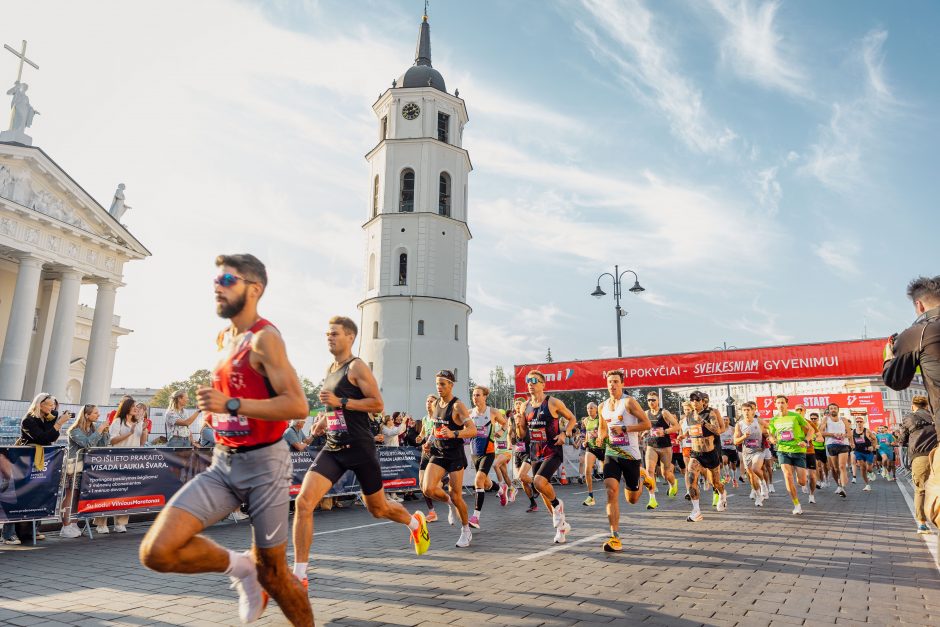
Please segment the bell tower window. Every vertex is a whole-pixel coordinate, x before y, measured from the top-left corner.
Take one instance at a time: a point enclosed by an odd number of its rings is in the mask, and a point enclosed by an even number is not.
[[[372,216],[375,217],[378,215],[379,209],[379,187],[380,183],[378,174],[374,179],[373,189],[372,208]]]
[[[400,212],[414,212],[415,173],[412,169],[407,169],[402,172],[401,179],[400,206]]]
[[[399,256],[399,268],[398,285],[403,286],[407,285],[407,273],[408,269],[407,267],[408,257],[407,253],[401,253]]]
[[[445,143],[449,143],[449,122],[450,116],[447,114],[438,112],[438,140]]]
[[[425,334],[425,324],[424,320],[420,320],[418,321],[417,330],[417,335],[422,336]]]
[[[449,174],[445,172],[441,172],[439,179],[439,215],[443,216],[450,217],[451,213],[451,180]]]
[[[388,138],[388,116],[383,116],[381,120],[380,135],[380,141]]]

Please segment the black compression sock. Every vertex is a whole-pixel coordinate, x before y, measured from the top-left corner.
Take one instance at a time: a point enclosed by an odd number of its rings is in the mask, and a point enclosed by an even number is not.
[[[476,498],[475,505],[476,503],[475,509],[478,511],[482,511],[485,494],[485,490],[482,488],[478,488],[476,491]]]
[[[536,500],[533,495],[529,497],[530,502],[530,506],[532,506],[536,505]]]
[[[551,501],[552,507],[557,507],[559,504],[559,500],[556,498]]]
[[[434,507],[433,502],[429,497],[425,496],[424,498],[428,509],[433,511]]]

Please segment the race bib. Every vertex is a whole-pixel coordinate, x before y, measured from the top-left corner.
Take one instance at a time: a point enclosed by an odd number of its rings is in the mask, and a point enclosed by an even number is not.
[[[844,442],[845,438],[841,435],[837,435],[832,437],[833,440],[840,443]]]
[[[612,446],[628,446],[628,438],[626,433],[619,435],[610,434],[609,439]]]
[[[445,435],[443,430],[447,427],[445,423],[436,423],[434,429],[434,437],[437,439],[450,439]]]
[[[347,432],[348,430],[347,424],[345,420],[344,414],[342,409],[338,409],[333,412],[327,413],[327,431],[337,433]]]
[[[703,433],[703,429],[701,425],[696,424],[689,427],[689,432],[692,437],[702,437]]]
[[[755,438],[747,438],[745,441],[745,447],[753,449],[759,448],[760,444],[759,440]]]
[[[513,447],[513,451],[520,453],[525,453],[526,451],[526,446],[524,442],[516,442]]]
[[[233,416],[229,414],[219,414],[213,414],[213,426],[218,434],[228,437],[236,437],[249,435],[250,429],[247,417],[241,415]]]
[[[482,438],[487,438],[489,435],[489,425],[479,426],[478,424],[477,429],[477,437]]]
[[[530,439],[534,442],[543,442],[547,441],[547,433],[545,428],[531,428],[530,431]]]
[[[653,428],[650,433],[651,437],[659,438],[664,436],[665,432],[663,428]]]
[[[794,440],[794,434],[792,429],[787,429],[785,430],[781,430],[778,434],[778,440],[781,442],[789,442]]]
[[[854,442],[858,445],[861,445],[866,443],[867,439],[864,437],[856,437]]]
[[[733,438],[731,437],[724,437],[726,438],[722,438],[722,442],[723,446],[728,447],[733,447]]]
[[[508,451],[509,445],[508,441],[503,440],[505,441],[497,441],[496,443],[496,447],[495,447],[497,451]]]

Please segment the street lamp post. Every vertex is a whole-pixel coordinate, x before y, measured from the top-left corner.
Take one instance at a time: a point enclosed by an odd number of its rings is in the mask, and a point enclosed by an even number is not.
[[[607,294],[600,288],[600,279],[606,276],[610,277],[613,282],[615,303],[615,311],[617,327],[617,339],[618,357],[622,357],[622,347],[621,318],[626,315],[623,311],[620,303],[620,299],[622,294],[622,276],[628,273],[633,275],[635,279],[634,285],[628,289],[631,293],[638,294],[646,290],[639,284],[637,274],[632,270],[619,271],[619,266],[615,264],[615,272],[612,274],[608,272],[603,273],[598,277],[596,287],[594,291],[591,295],[599,299]]]
[[[726,384],[726,392],[727,396],[725,400],[726,404],[726,415],[730,418],[735,418],[734,400],[730,392],[730,384]],[[721,350],[723,353],[729,350],[737,350],[738,347],[734,346],[728,346],[724,340],[722,346],[717,346],[712,349],[715,350]]]

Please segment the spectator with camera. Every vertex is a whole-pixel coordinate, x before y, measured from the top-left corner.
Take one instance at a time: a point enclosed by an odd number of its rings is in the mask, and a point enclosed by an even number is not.
[[[165,422],[167,434],[167,447],[176,448],[193,447],[193,441],[191,427],[201,412],[195,412],[187,418],[184,412],[189,400],[185,390],[177,390],[171,395],[165,417]]]
[[[908,387],[919,369],[927,390],[928,412],[934,423],[935,431],[940,431],[940,276],[915,278],[908,286],[907,293],[914,306],[917,317],[909,328],[891,337],[884,350],[883,380],[887,386],[895,390],[902,390]],[[933,448],[928,458],[929,475],[925,480],[925,515],[940,525],[940,457]]]
[[[915,489],[914,507],[918,533],[923,534],[929,533],[925,508],[925,486],[930,473],[929,458],[931,452],[937,448],[938,441],[937,434],[933,419],[928,410],[928,398],[923,396],[915,396],[912,400],[912,414],[906,415],[902,422],[898,439],[899,445],[907,448],[910,461],[910,468]]]

